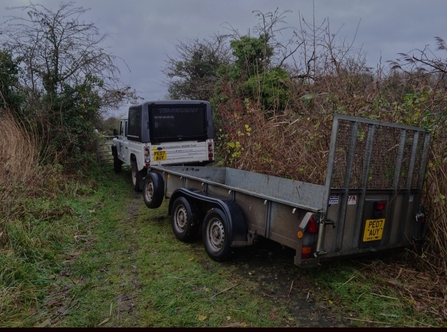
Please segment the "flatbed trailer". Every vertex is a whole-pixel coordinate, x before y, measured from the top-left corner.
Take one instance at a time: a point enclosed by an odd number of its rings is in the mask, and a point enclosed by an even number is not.
[[[294,263],[299,266],[315,266],[326,260],[337,257],[351,256],[412,246],[423,240],[425,233],[425,215],[421,200],[430,139],[430,134],[421,128],[336,114],[334,116],[324,185],[306,182],[225,167],[201,166],[154,166],[149,169],[144,181],[143,197],[148,208],[156,208],[160,206],[164,198],[170,198],[169,207],[173,232],[180,241],[191,241],[196,239],[200,229],[207,254],[213,259],[219,261],[229,259],[233,247],[252,245],[261,236],[296,250]]]

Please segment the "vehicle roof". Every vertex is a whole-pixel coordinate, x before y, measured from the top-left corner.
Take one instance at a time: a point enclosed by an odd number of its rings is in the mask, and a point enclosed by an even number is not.
[[[140,105],[155,104],[165,105],[166,104],[197,104],[204,103],[209,104],[209,102],[204,100],[160,100],[156,101],[146,101],[144,102],[139,104]],[[139,106],[138,105],[134,105],[137,106]]]

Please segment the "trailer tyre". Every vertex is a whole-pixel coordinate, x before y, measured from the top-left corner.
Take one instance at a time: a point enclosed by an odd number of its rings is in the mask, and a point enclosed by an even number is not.
[[[232,241],[230,232],[228,219],[221,209],[216,208],[209,211],[206,215],[203,224],[203,241],[208,255],[215,261],[224,261],[228,259],[231,253],[231,241]]]
[[[174,202],[172,206],[171,215],[171,222],[173,231],[177,239],[184,242],[190,242],[196,239],[198,234],[199,227],[198,216],[196,209],[190,203],[186,198],[181,196],[177,198]]]
[[[160,174],[153,172],[148,172],[145,179],[143,189],[143,194],[144,202],[148,208],[158,208],[162,203],[164,196],[164,182],[162,177]]]

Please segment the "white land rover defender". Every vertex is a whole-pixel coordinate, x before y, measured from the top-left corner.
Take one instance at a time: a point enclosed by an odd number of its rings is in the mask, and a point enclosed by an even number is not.
[[[119,131],[115,129],[113,143],[111,148],[114,159],[114,171],[119,172],[123,163],[131,166],[132,172],[132,181],[135,191],[143,190],[143,180],[150,166],[171,165],[204,165],[214,161],[214,129],[211,106],[209,102],[200,100],[168,100],[166,101],[150,101],[130,107],[128,111],[128,117],[121,119]]]

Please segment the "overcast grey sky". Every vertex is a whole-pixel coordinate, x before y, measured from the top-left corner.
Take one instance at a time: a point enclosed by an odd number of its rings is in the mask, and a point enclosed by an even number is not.
[[[122,65],[122,81],[132,87],[144,100],[159,100],[165,98],[167,90],[163,83],[166,78],[161,71],[165,65],[166,55],[176,57],[174,46],[181,40],[198,38],[207,39],[215,34],[228,32],[229,24],[243,36],[260,22],[252,11],[256,10],[263,13],[290,10],[285,19],[288,25],[298,28],[300,16],[311,23],[315,12],[316,26],[328,17],[332,32],[340,30],[337,36],[352,41],[358,27],[354,45],[365,53],[368,65],[375,67],[378,63],[396,59],[400,51],[406,53],[416,48],[422,49],[426,44],[435,49],[435,36],[447,39],[447,0],[273,0],[74,0],[75,5],[90,9],[83,17],[84,22],[94,23],[101,33],[106,33],[112,35],[107,44],[109,52],[124,59],[131,70]],[[0,0],[0,20],[4,22],[5,16],[22,14],[17,10],[5,10],[9,7],[28,5],[30,0]],[[69,2],[54,0],[33,0],[33,4],[41,4],[47,8],[56,10],[61,2]],[[124,114],[126,107],[116,113]]]

